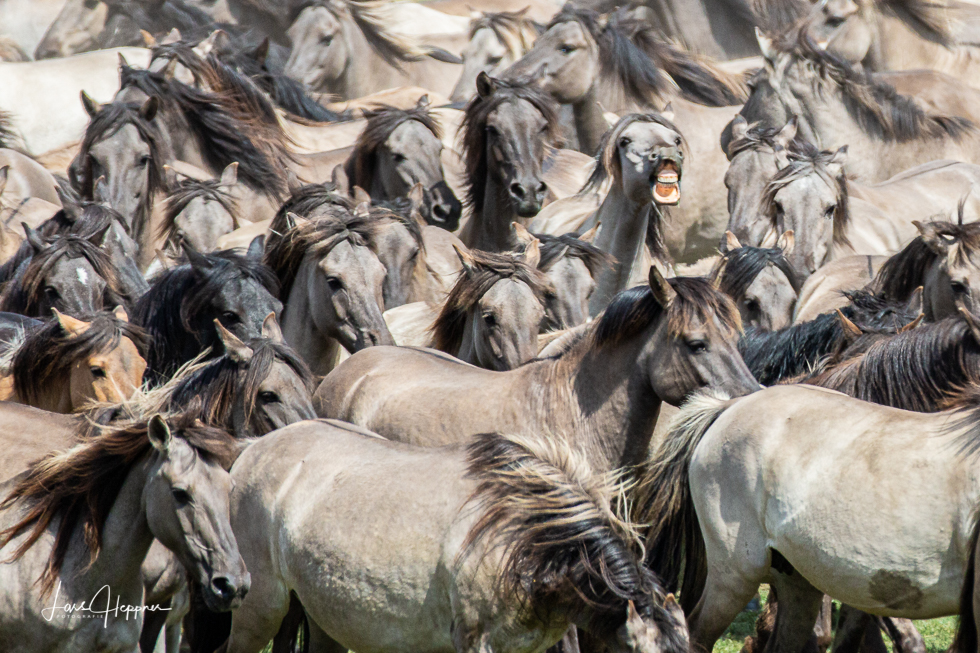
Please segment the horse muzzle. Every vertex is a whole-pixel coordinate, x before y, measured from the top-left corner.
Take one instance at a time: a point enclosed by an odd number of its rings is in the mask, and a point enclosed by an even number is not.
[[[677,205],[681,198],[680,183],[682,168],[682,156],[678,152],[667,155],[658,155],[655,160],[653,170],[650,177],[653,200],[658,205]]]

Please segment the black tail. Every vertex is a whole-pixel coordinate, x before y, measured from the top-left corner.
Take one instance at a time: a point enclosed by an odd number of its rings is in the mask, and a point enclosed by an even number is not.
[[[976,617],[974,611],[974,599],[977,545],[980,534],[980,519],[978,519],[973,531],[970,541],[970,552],[960,602],[960,617],[957,631],[948,653],[978,653],[978,642]]]

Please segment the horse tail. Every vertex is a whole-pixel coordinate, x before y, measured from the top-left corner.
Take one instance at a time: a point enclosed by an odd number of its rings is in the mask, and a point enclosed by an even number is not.
[[[667,591],[677,591],[683,566],[683,583],[680,589],[681,604],[686,614],[690,614],[703,591],[706,574],[706,558],[703,539],[690,490],[688,473],[693,454],[705,433],[721,414],[737,400],[702,393],[689,400],[674,419],[669,433],[641,470],[637,498],[638,513],[643,523],[649,525],[646,539],[647,565],[659,578]]]
[[[976,562],[977,547],[980,536],[980,518],[978,518],[974,527],[969,546],[970,550],[960,602],[960,617],[958,627],[953,641],[949,649],[949,653],[976,653],[978,648],[977,627],[974,610],[974,601]]]

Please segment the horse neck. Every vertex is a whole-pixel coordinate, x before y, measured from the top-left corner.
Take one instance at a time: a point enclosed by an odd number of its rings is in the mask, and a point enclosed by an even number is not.
[[[314,374],[324,375],[330,372],[336,364],[341,348],[338,341],[320,332],[314,323],[307,285],[315,272],[316,262],[313,256],[308,256],[300,266],[284,307],[282,321],[282,332],[285,340],[310,367]]]
[[[70,553],[65,562],[64,570],[79,573],[62,574],[63,578],[70,578],[62,589],[63,596],[68,592],[78,600],[89,600],[101,590],[100,599],[107,599],[104,587],[108,586],[111,590],[114,605],[117,596],[121,605],[142,605],[143,587],[140,569],[154,538],[148,525],[142,493],[153,463],[151,459],[133,465],[121,487],[109,512],[103,528],[101,549],[98,557],[90,569],[83,570],[88,561],[88,550],[84,545],[71,547],[70,552],[78,552],[77,559]],[[81,530],[77,529],[72,535],[73,540],[82,536]],[[125,623],[125,619],[110,619],[110,622]]]
[[[507,190],[488,172],[485,187],[484,201],[479,214],[474,214],[471,218],[475,228],[475,237],[468,244],[471,248],[493,252],[510,251],[519,246],[510,223],[515,221],[526,227],[530,224],[530,219],[519,217],[516,212]]]
[[[350,53],[347,67],[335,87],[331,91],[340,100],[349,100],[359,98],[385,89],[403,86],[405,81],[405,75],[382,58],[370,44],[358,26],[352,21],[345,21],[344,33],[347,38]]]
[[[583,98],[572,105],[574,122],[580,151],[593,156],[598,150],[601,139],[609,127],[603,115],[603,110],[599,103],[598,84],[594,84]]]
[[[650,355],[647,345],[658,325],[652,325],[638,334],[615,343],[608,343],[599,350],[593,349],[591,336],[587,333],[560,358],[521,368],[532,374],[542,374],[543,402],[539,407],[542,425],[557,437],[571,438],[574,445],[585,452],[596,471],[605,471],[642,462],[645,458],[662,403],[652,388],[647,371]]]
[[[629,199],[622,190],[621,184],[613,184],[598,211],[596,220],[602,226],[594,244],[601,250],[615,257],[616,263],[605,267],[599,272],[594,292],[590,299],[590,313],[593,317],[603,310],[617,293],[627,288],[638,260],[642,259],[652,204],[641,205]]]
[[[70,370],[46,386],[34,402],[29,404],[17,392],[11,399],[16,402],[51,412],[63,414],[72,414],[78,407],[73,405],[71,394],[71,374]]]

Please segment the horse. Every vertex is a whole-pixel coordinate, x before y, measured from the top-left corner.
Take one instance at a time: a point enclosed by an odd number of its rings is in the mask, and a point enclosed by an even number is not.
[[[840,257],[843,252],[872,255],[889,255],[897,252],[917,235],[915,220],[924,216],[951,215],[958,210],[961,214],[969,202],[974,211],[980,209],[980,201],[970,201],[971,190],[980,180],[980,166],[952,161],[936,161],[914,167],[884,182],[866,185],[846,179],[844,171],[848,158],[848,147],[821,152],[808,144],[802,144],[801,148],[788,154],[787,164],[766,184],[760,207],[760,214],[769,221],[776,234],[790,230],[799,235],[790,257],[799,273],[805,278],[827,263]]]
[[[767,127],[776,128],[784,124],[794,115],[798,115],[800,135],[822,150],[831,150],[848,144],[852,149],[847,172],[862,183],[880,182],[916,165],[939,159],[951,159],[977,164],[977,129],[970,121],[959,117],[929,112],[921,108],[914,99],[897,93],[893,87],[859,71],[822,49],[803,30],[789,32],[776,41],[760,35],[760,44],[765,60],[764,79],[756,80],[750,96],[740,113],[749,123],[758,122]]]
[[[499,77],[503,71],[530,50],[541,29],[528,15],[529,6],[517,11],[481,12],[470,19],[469,28],[469,40],[462,53],[463,69],[449,97],[450,103],[468,102],[476,92],[476,79],[479,73],[483,72],[492,77]]]
[[[293,47],[283,73],[307,85],[312,90],[330,94],[342,100],[349,100],[390,88],[409,85],[422,86],[445,97],[450,91],[458,73],[458,58],[438,48],[423,46],[404,36],[391,31],[393,10],[382,3],[365,0],[323,0],[304,7],[297,12],[287,32]]]
[[[494,79],[481,72],[477,79],[477,94],[467,106],[459,134],[461,148],[464,153],[466,203],[473,213],[460,233],[460,239],[470,248],[493,252],[513,250],[518,244],[510,226],[515,221],[525,227],[541,209],[549,186],[542,180],[542,170],[548,145],[554,142],[558,129],[557,107],[547,95],[527,84]]]
[[[598,229],[594,228],[580,235],[564,234],[557,236],[542,234],[529,234],[540,241],[540,261],[536,267],[548,278],[554,288],[554,294],[545,296],[545,320],[543,326],[545,332],[572,328],[587,322],[589,318],[588,303],[596,287],[596,282],[604,268],[613,265],[614,258],[594,244]]]
[[[431,327],[431,347],[481,368],[499,371],[515,369],[538,355],[538,330],[544,320],[546,299],[554,290],[545,275],[537,270],[541,258],[538,240],[534,240],[521,254],[494,254],[477,251],[457,251],[464,270],[452,288]]]
[[[496,428],[516,433],[546,433],[568,440],[587,453],[594,468],[601,471],[642,461],[663,401],[675,405],[699,387],[713,386],[739,395],[759,388],[734,348],[740,320],[732,301],[701,278],[665,279],[652,267],[648,284],[620,293],[603,315],[568,342],[560,355],[530,362],[506,373],[471,368],[441,353],[409,348],[371,348],[353,355],[325,377],[314,395],[314,406],[319,416],[343,419],[395,440],[431,446],[454,443],[467,436]],[[412,416],[426,414],[425,425]],[[411,402],[412,412],[402,409]]]
[[[716,182],[724,163],[717,138],[737,111],[732,105],[745,98],[740,83],[708,62],[661,40],[650,23],[626,10],[620,10],[604,22],[591,10],[568,6],[552,20],[546,32],[538,38],[532,50],[504,73],[505,78],[532,78],[558,102],[572,107],[580,149],[588,154],[599,152],[600,142],[608,127],[604,112],[662,111],[668,99],[673,111],[668,118],[687,139],[687,154],[699,163],[680,183],[692,200],[672,212],[671,222],[677,225],[670,247],[678,261],[690,262],[712,253],[724,231],[721,223],[725,216],[725,201]],[[700,237],[687,241],[686,234],[693,226]],[[702,232],[711,236],[702,240]],[[681,89],[676,97],[673,88]]]
[[[578,625],[610,649],[621,653],[678,653],[687,650],[683,621],[672,597],[664,598],[654,577],[644,570],[632,524],[616,509],[625,487],[608,476],[592,476],[582,455],[539,437],[478,434],[468,446],[432,450],[395,444],[349,425],[332,421],[296,425],[267,436],[245,451],[234,466],[233,526],[256,584],[233,617],[227,652],[259,651],[275,635],[293,602],[299,602],[308,616],[310,641],[322,650],[363,649],[395,645],[396,650],[542,650],[557,642],[571,625]],[[389,600],[380,612],[361,599],[367,587],[385,587]],[[284,492],[274,491],[302,458],[310,461]],[[312,499],[322,506],[313,525],[304,506]],[[311,563],[331,574],[296,574],[294,570]],[[321,481],[340,475],[347,479],[346,492]],[[387,506],[365,512],[364,505]]]
[[[65,451],[49,454],[23,475],[7,484],[0,508],[0,548],[7,563],[0,568],[0,587],[5,603],[17,608],[0,616],[3,649],[13,651],[99,649],[118,652],[135,650],[140,635],[144,589],[140,568],[155,538],[168,548],[203,588],[206,601],[215,611],[237,608],[251,583],[229,523],[230,466],[238,452],[235,440],[221,431],[201,425],[191,415],[165,418],[158,415],[104,429],[93,424],[80,443]],[[104,599],[107,611],[103,619],[82,619],[79,611],[100,609]],[[116,606],[131,606],[137,615],[112,613]],[[119,603],[102,594],[108,586]]]
[[[261,242],[257,240],[245,255],[226,250],[203,255],[184,245],[189,262],[163,272],[134,306],[133,321],[144,329],[151,338],[147,356],[147,373],[150,383],[157,385],[169,378],[181,364],[188,362],[210,347],[212,356],[218,355],[219,338],[212,322],[217,319],[239,339],[246,342],[262,335],[262,326],[269,313],[280,315],[283,304],[278,300],[279,284],[273,272],[261,262],[262,251]]]
[[[915,224],[920,234],[901,251],[886,261],[871,285],[888,300],[898,302],[907,301],[919,287],[923,286],[922,297],[923,311],[926,321],[937,321],[957,313],[960,305],[975,313],[980,312],[980,274],[974,259],[980,246],[980,223],[957,223],[938,221]]]
[[[802,283],[800,276],[788,258],[795,245],[794,232],[786,232],[774,248],[743,246],[731,232],[727,232],[726,250],[712,269],[711,277],[717,278],[720,289],[731,297],[739,311],[743,326],[761,331],[772,332],[792,325],[794,308]]]
[[[383,285],[387,270],[377,256],[377,240],[382,221],[369,213],[354,212],[339,205],[330,205],[328,211],[313,220],[303,221],[291,213],[293,226],[267,245],[264,260],[278,278],[285,301],[283,328],[285,339],[316,374],[324,374],[333,368],[341,347],[352,353],[369,346],[395,344],[383,319]]]
[[[131,299],[121,287],[109,255],[99,247],[107,230],[78,236],[71,234],[56,235],[49,241],[32,229],[27,228],[26,247],[22,247],[26,257],[16,256],[0,268],[0,276],[6,283],[0,295],[0,310],[22,314],[31,317],[47,317],[53,309],[74,316],[93,313],[119,305],[131,306]]]
[[[770,582],[779,594],[780,605],[774,644],[781,650],[799,650],[809,636],[824,593],[869,614],[922,619],[956,613],[972,543],[980,484],[975,474],[976,396],[966,397],[958,408],[937,413],[916,413],[868,403],[820,388],[792,385],[773,387],[740,399],[699,398],[683,409],[666,444],[654,454],[649,474],[641,481],[648,497],[639,510],[651,527],[646,540],[654,573],[671,570],[666,586],[673,587],[681,561],[686,558],[683,605],[689,617],[693,646],[708,651],[756,590],[759,582]],[[841,502],[841,477],[856,499]],[[819,433],[820,447],[813,447],[814,433]],[[821,484],[831,482],[837,490],[829,491]],[[687,538],[687,547],[678,546],[681,537]]]
[[[428,96],[422,96],[414,109],[403,110],[388,106],[382,106],[365,113],[367,121],[345,163],[345,170],[351,186],[358,186],[367,191],[374,201],[392,201],[406,196],[415,184],[422,183],[424,190],[424,202],[420,208],[422,217],[430,224],[454,231],[458,228],[462,206],[446,182],[441,159],[443,148],[441,127],[436,117],[428,110]]]
[[[145,335],[129,322],[125,311],[118,306],[114,313],[100,313],[80,319],[55,311],[55,317],[34,329],[24,332],[20,341],[12,343],[3,357],[5,373],[0,383],[4,391],[0,393],[0,399],[28,405],[58,413],[72,413],[85,409],[91,402],[118,402],[129,398],[141,385],[146,363],[140,352],[146,348]]]
[[[208,253],[218,248],[218,241],[220,237],[239,228],[237,200],[231,195],[230,189],[237,183],[237,164],[233,163],[226,167],[218,180],[200,180],[188,177],[169,184],[169,194],[166,199],[166,212],[157,236],[165,242],[165,250],[178,253],[182,242],[186,242],[197,252]]]

